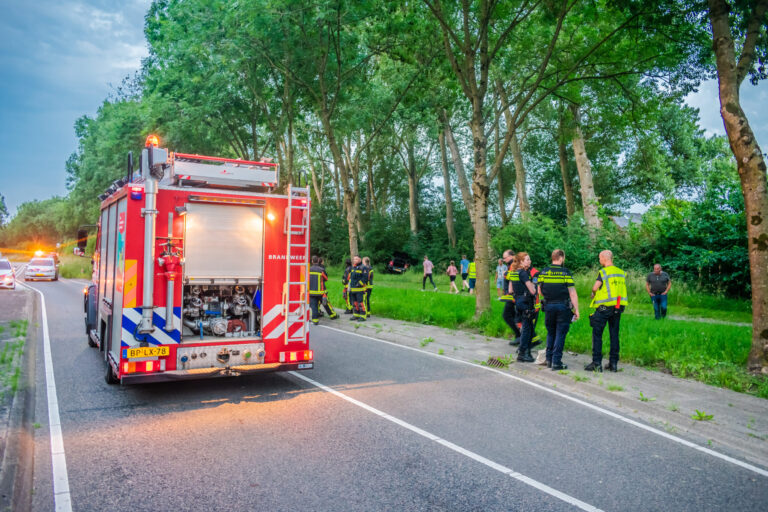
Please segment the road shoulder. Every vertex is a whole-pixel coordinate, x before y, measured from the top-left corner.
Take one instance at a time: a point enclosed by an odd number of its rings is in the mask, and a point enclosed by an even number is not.
[[[633,420],[638,420],[660,431],[683,438],[700,446],[768,468],[768,400],[621,363],[619,373],[596,373],[583,371],[583,367],[591,361],[589,356],[566,352],[563,360],[569,367],[567,371],[554,372],[543,366],[513,362],[499,370],[532,383],[559,391],[596,405]],[[382,318],[372,317],[365,323],[352,322],[343,316],[337,322],[322,318],[321,324],[430,353],[467,362],[483,364],[493,357],[506,360],[505,356],[515,356],[515,347],[509,346],[507,340],[461,331]],[[697,410],[712,416],[709,420],[693,420]],[[539,328],[539,334],[545,335],[545,329]]]
[[[27,320],[25,340],[21,354],[11,363],[10,372],[19,371],[15,395],[10,386],[5,388],[6,394],[1,401],[0,426],[0,493],[0,510],[26,511],[30,509],[33,473],[34,447],[32,425],[35,389],[34,385],[36,344],[40,334],[39,315],[39,303],[33,291],[18,289],[16,291],[0,294],[0,322],[5,325],[10,321]]]

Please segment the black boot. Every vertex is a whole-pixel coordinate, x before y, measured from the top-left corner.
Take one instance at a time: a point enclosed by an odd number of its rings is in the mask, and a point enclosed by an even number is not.
[[[552,366],[552,360],[550,359],[546,359],[546,366],[547,368],[551,368]]]
[[[591,362],[583,368],[586,371],[602,372],[603,369],[600,363]]]
[[[509,345],[514,346],[518,346],[520,343],[520,337],[518,336],[509,342]]]
[[[613,372],[618,372],[617,362],[614,362],[612,361],[610,362],[604,366],[604,369]]]
[[[523,348],[522,345],[518,353],[517,360],[518,362],[522,362],[527,363],[534,362],[536,359],[531,356],[530,347]]]

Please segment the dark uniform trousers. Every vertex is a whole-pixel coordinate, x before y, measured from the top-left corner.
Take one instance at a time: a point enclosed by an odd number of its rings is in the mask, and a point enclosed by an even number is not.
[[[350,291],[350,300],[353,306],[353,316],[358,317],[366,318],[365,298],[366,294],[365,290],[361,291]]]
[[[562,364],[562,357],[565,339],[570,327],[573,315],[571,310],[566,303],[547,303],[543,307],[545,314],[545,324],[547,331],[546,360],[552,361],[553,367]]]
[[[326,298],[322,295],[310,295],[309,300],[310,304],[310,308],[312,312],[312,322],[316,324],[318,323],[319,315],[319,309],[321,305],[324,308],[330,318],[335,318],[337,315],[335,311],[332,307],[329,301],[322,299]]]
[[[503,319],[512,330],[516,338],[521,337],[521,332],[517,325],[517,310],[515,302],[511,301],[506,301],[503,312]]]
[[[592,361],[598,365],[602,363],[602,340],[604,329],[608,324],[610,342],[609,363],[618,363],[620,347],[619,337],[620,317],[625,308],[623,305],[618,310],[614,307],[600,306],[595,311],[590,317],[590,324],[592,327]]]
[[[525,353],[530,347],[534,330],[534,318],[536,313],[533,305],[530,300],[525,300],[528,298],[516,297],[516,302],[518,317],[521,321],[520,344],[520,354]]]

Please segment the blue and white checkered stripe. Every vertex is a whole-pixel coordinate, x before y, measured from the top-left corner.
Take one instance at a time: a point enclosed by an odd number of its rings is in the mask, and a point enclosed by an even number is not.
[[[176,329],[169,332],[164,330],[165,322],[165,307],[156,307],[153,314],[153,319],[155,330],[151,333],[146,335],[146,341],[153,345],[161,345],[180,344],[181,307],[174,307],[174,325]],[[140,342],[134,338],[134,332],[136,332],[136,326],[141,322],[141,308],[127,308],[123,309],[122,326],[121,346],[126,347],[138,346]],[[138,335],[143,340],[145,335]]]

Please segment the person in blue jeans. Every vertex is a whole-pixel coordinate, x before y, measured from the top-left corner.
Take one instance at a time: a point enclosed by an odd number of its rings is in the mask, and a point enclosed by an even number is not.
[[[462,259],[460,261],[460,269],[462,280],[462,287],[461,292],[465,292],[465,288],[468,292],[470,288],[468,283],[468,279],[469,265],[470,263],[466,255],[462,255]]]
[[[572,275],[568,269],[563,266],[565,254],[562,249],[554,249],[551,259],[552,264],[541,271],[538,277],[538,292],[541,297],[542,307],[545,314],[545,325],[547,330],[546,365],[553,370],[567,369],[567,365],[562,362],[562,357],[565,339],[570,327],[571,322],[579,319],[578,299]]]
[[[670,277],[667,273],[662,271],[661,265],[656,263],[653,272],[648,274],[646,280],[646,288],[652,300],[655,317],[658,320],[666,317],[667,313],[667,302],[669,289],[671,288],[671,281]]]

